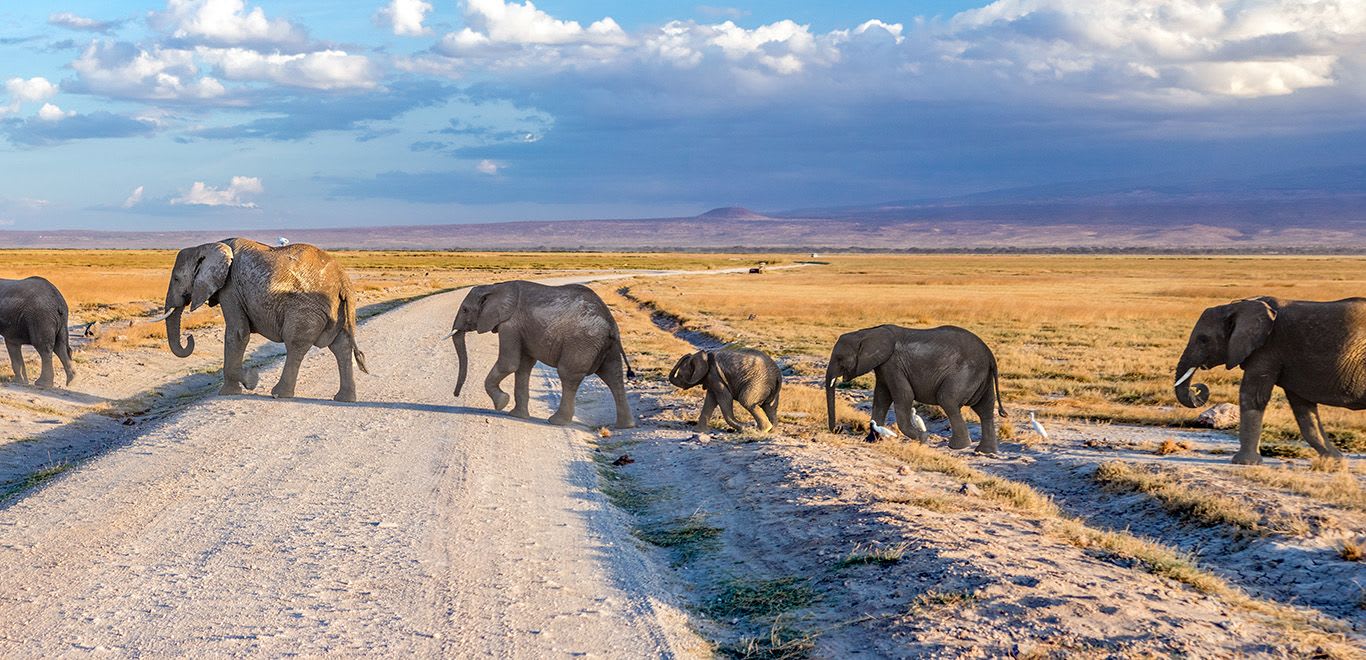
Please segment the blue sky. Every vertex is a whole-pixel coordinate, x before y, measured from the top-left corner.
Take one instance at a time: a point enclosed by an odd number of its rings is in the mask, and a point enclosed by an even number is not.
[[[770,210],[944,196],[1019,186],[1112,179],[1144,184],[1236,178],[1283,170],[1363,164],[1366,155],[1366,5],[1358,0],[1059,0],[668,3],[618,0],[332,0],[9,0],[0,14],[0,228],[193,229],[398,224],[694,214],[724,204]]]

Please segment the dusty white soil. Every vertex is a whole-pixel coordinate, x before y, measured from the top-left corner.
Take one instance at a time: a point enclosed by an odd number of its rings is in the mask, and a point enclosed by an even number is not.
[[[103,441],[120,445],[0,509],[0,655],[46,656],[100,648],[124,654],[185,655],[336,653],[465,657],[489,653],[524,657],[673,655],[701,647],[613,510],[597,495],[584,429],[561,429],[490,414],[481,387],[453,400],[454,353],[442,338],[462,293],[422,300],[363,324],[359,338],[374,374],[358,383],[363,403],[351,405],[330,402],[337,385],[334,360],[327,352],[316,352],[304,363],[298,400],[278,401],[259,395],[203,399],[163,419],[144,419]],[[471,373],[484,374],[497,351],[492,335],[471,340]],[[265,391],[278,375],[277,364],[262,373]],[[538,395],[533,412],[550,414]]]

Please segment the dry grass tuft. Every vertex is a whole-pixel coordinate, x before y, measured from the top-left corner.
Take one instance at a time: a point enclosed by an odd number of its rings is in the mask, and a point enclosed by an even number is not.
[[[837,564],[837,568],[846,568],[855,566],[868,565],[888,566],[898,563],[909,549],[911,544],[904,542],[887,545],[874,543],[858,544]]]
[[[1184,453],[1190,451],[1191,447],[1189,443],[1182,441],[1178,441],[1171,438],[1167,438],[1158,446],[1154,453],[1164,456]]]
[[[1366,561],[1366,539],[1344,539],[1340,544],[1338,552],[1339,556],[1346,561],[1357,562]]]
[[[1100,465],[1093,478],[1099,483],[1115,489],[1139,492],[1149,495],[1160,502],[1165,509],[1185,519],[1207,525],[1229,525],[1248,532],[1261,533],[1267,531],[1261,523],[1261,516],[1240,501],[1214,493],[1199,491],[1182,484],[1164,474],[1145,471],[1121,462],[1108,462]]]
[[[599,428],[597,433],[600,438],[607,439],[611,438],[613,434],[610,428],[604,426]]]
[[[1325,473],[1321,471],[1296,469],[1289,467],[1273,468],[1261,466],[1253,466],[1232,470],[1232,474],[1246,480],[1284,490],[1332,504],[1366,512],[1366,490],[1352,473],[1344,469]]]

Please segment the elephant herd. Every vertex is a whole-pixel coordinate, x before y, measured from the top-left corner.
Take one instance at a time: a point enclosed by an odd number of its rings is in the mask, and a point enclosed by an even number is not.
[[[273,247],[239,237],[180,250],[170,276],[163,315],[170,351],[185,358],[194,352],[194,336],[180,337],[183,313],[207,305],[221,308],[225,322],[222,395],[256,388],[259,374],[242,363],[252,333],[286,346],[284,371],[271,393],[278,398],[293,397],[301,361],[312,347],[327,347],[335,355],[341,382],[335,401],[356,402],[353,366],[368,373],[364,355],[356,343],[355,297],[347,275],[329,253],[304,243]],[[1328,441],[1318,414],[1319,404],[1356,410],[1366,409],[1366,298],[1317,303],[1260,297],[1207,308],[1196,323],[1176,368],[1175,397],[1182,405],[1193,408],[1207,404],[1209,388],[1191,383],[1195,371],[1222,366],[1244,370],[1240,391],[1240,449],[1232,459],[1235,464],[1258,464],[1262,417],[1275,386],[1283,389],[1305,441],[1322,456],[1341,457]],[[529,418],[529,379],[537,361],[557,369],[563,393],[551,423],[564,426],[573,420],[576,392],[583,379],[594,374],[606,383],[615,401],[617,428],[636,426],[624,386],[633,373],[612,311],[592,290],[581,285],[548,286],[521,280],[472,287],[456,313],[450,334],[458,358],[457,397],[465,384],[468,366],[466,333],[497,333],[499,353],[483,387],[498,411],[512,404],[510,415]],[[917,402],[941,407],[951,423],[950,448],[963,449],[972,444],[962,408],[971,408],[980,420],[979,452],[997,452],[996,414],[1007,415],[1000,401],[998,364],[990,348],[975,334],[953,326],[919,329],[883,325],[842,334],[833,346],[823,381],[829,430],[834,431],[836,387],[872,371],[874,377],[871,421],[880,427],[894,408],[903,432],[923,441],[925,432],[912,406]],[[727,347],[682,356],[669,373],[668,382],[683,389],[701,386],[706,393],[697,427],[704,430],[718,407],[727,424],[738,429],[735,404],[747,410],[761,432],[770,432],[777,422],[783,373],[768,354],[749,348]],[[68,335],[69,307],[59,290],[41,276],[0,281],[0,327],[18,384],[29,382],[20,347],[33,345],[41,359],[40,388],[53,386],[53,355],[61,361],[69,385],[74,379]],[[500,388],[507,375],[515,375],[512,398]]]

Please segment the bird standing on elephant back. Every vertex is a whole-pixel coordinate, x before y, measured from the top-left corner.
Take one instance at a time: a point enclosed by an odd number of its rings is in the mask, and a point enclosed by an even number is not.
[[[1003,418],[1009,416],[999,402],[999,383],[997,363],[990,348],[976,335],[962,328],[946,326],[929,329],[911,329],[893,325],[882,325],[841,335],[833,348],[825,377],[829,431],[835,431],[835,387],[838,380],[846,382],[871,371],[875,374],[872,422],[883,425],[890,406],[895,406],[897,420],[903,434],[911,430],[917,440],[924,440],[924,433],[912,428],[915,401],[940,406],[950,420],[953,434],[949,447],[962,450],[971,444],[968,428],[961,412],[963,406],[971,407],[980,419],[982,436],[976,451],[994,454],[998,449],[994,414],[998,411]]]
[[[32,345],[38,351],[41,362],[41,373],[35,385],[41,387],[51,387],[54,381],[53,354],[59,358],[65,371],[67,385],[74,381],[76,375],[71,360],[68,328],[69,312],[67,303],[58,289],[46,279],[39,277],[31,277],[21,280],[0,279],[0,336],[4,337],[16,383],[27,384],[28,378],[22,352],[22,345]]]
[[[769,433],[776,424],[782,379],[780,369],[768,355],[755,349],[727,347],[716,351],[700,351],[681,357],[669,374],[669,381],[674,385],[685,390],[701,385],[706,392],[704,403],[696,425],[698,432],[705,432],[712,414],[718,406],[726,422],[733,428],[740,429],[740,423],[735,419],[734,404],[738,402],[753,418],[760,432]]]
[[[1341,458],[1341,453],[1327,442],[1318,412],[1318,404],[1357,410],[1366,409],[1366,298],[1353,298],[1330,302],[1312,302],[1259,297],[1207,308],[1196,323],[1176,367],[1175,398],[1189,409],[1206,405],[1210,393],[1205,384],[1192,385],[1192,376],[1199,369],[1242,367],[1243,375],[1240,387],[1240,448],[1231,459],[1234,464],[1256,465],[1261,463],[1259,448],[1264,412],[1275,386],[1285,393],[1304,440],[1322,457]]]
[[[634,376],[624,352],[619,329],[608,307],[595,292],[583,285],[550,286],[526,281],[512,281],[473,287],[465,297],[453,321],[451,334],[460,364],[454,395],[459,397],[467,376],[468,362],[466,332],[497,333],[500,342],[497,360],[485,379],[484,388],[498,411],[508,406],[509,396],[499,387],[509,374],[515,374],[513,417],[529,418],[529,382],[532,369],[538,361],[557,369],[563,390],[558,409],[548,420],[555,425],[569,425],[573,420],[577,390],[584,377],[595,373],[610,388],[616,405],[616,428],[630,428],[636,425],[625,391],[625,379]]]
[[[219,394],[232,395],[255,389],[259,379],[255,370],[243,368],[243,358],[251,333],[286,345],[287,353],[283,374],[271,394],[277,398],[293,398],[301,361],[312,347],[328,347],[337,359],[341,387],[333,399],[352,403],[357,399],[351,360],[367,374],[364,355],[356,344],[355,300],[348,277],[332,256],[313,246],[301,243],[275,248],[243,238],[234,238],[180,250],[172,272],[165,301],[167,338],[171,350],[177,357],[190,357],[195,347],[193,335],[181,340],[181,317],[187,307],[191,312],[206,304],[220,307],[225,320],[223,384]]]

